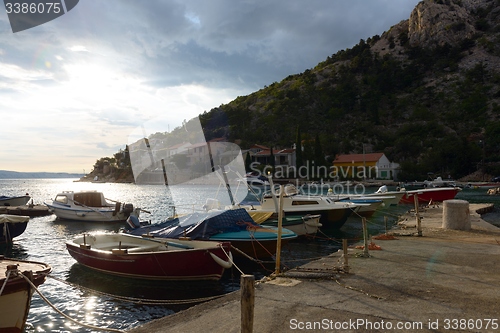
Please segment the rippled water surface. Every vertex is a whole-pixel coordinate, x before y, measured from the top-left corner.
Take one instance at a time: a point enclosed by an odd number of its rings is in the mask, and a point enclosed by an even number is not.
[[[102,328],[127,329],[173,313],[189,306],[175,301],[216,296],[239,289],[239,271],[234,268],[227,271],[221,281],[211,282],[165,282],[136,280],[112,276],[92,271],[76,263],[66,250],[65,242],[84,232],[116,232],[125,226],[117,223],[107,224],[60,221],[53,215],[31,219],[25,232],[15,239],[13,246],[0,247],[0,253],[14,258],[46,262],[53,267],[51,277],[39,289],[55,307],[77,321]],[[97,190],[103,192],[106,198],[132,204],[149,211],[151,215],[143,213],[141,219],[151,219],[153,223],[163,220],[172,214],[172,201],[167,187],[158,185],[146,185],[75,182],[71,179],[29,179],[15,180],[0,180],[0,195],[17,196],[29,193],[37,205],[55,197],[61,191]],[[360,219],[352,216],[341,230],[319,235],[316,239],[298,240],[290,243],[281,251],[285,267],[292,267],[317,257],[327,255],[338,250],[341,238],[348,238],[353,241],[362,237]],[[26,332],[98,332],[98,330],[81,326],[65,318],[50,307],[36,293],[33,297]],[[183,191],[185,208],[203,205],[206,198],[213,197],[219,189],[209,186],[196,188],[187,186]],[[408,206],[385,208],[369,219],[369,228],[374,232],[384,229],[384,216],[388,217],[389,224],[394,223],[398,215],[408,210]],[[272,263],[265,265],[248,262],[237,266],[247,274],[255,274],[257,279],[269,274],[275,268]],[[487,196],[484,189],[462,191],[457,197],[474,202],[495,202],[498,207],[498,199]],[[132,299],[157,300],[165,304],[157,305],[147,305],[134,303]]]

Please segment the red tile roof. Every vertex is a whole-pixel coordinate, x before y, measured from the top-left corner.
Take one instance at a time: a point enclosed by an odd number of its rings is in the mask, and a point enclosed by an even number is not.
[[[333,163],[343,163],[362,162],[364,161],[369,162],[378,161],[384,154],[382,153],[369,153],[365,154],[357,154],[341,155],[337,156]]]

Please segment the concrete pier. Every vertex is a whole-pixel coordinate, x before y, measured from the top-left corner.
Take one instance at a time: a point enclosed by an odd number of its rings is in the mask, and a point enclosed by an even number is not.
[[[349,273],[344,273],[337,269],[342,260],[340,252],[289,271],[277,278],[257,283],[255,289],[254,332],[294,332],[298,331],[317,332],[391,332],[494,332],[500,330],[500,318],[497,305],[500,298],[500,245],[500,229],[482,220],[477,212],[488,205],[471,205],[470,210],[471,230],[442,229],[443,211],[442,205],[419,211],[422,218],[422,237],[415,237],[415,218],[409,215],[393,233],[397,239],[391,240],[373,240],[382,250],[370,251],[370,257],[359,256],[362,250],[350,249],[348,253]],[[240,332],[240,295],[239,291],[127,331],[131,333],[198,332]]]

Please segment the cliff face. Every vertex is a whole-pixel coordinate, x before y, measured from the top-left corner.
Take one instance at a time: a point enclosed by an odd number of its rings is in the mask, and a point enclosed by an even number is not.
[[[380,40],[372,46],[372,51],[381,55],[389,54],[401,60],[407,60],[407,53],[404,46],[403,36],[408,39],[408,43],[411,47],[428,48],[442,47],[446,45],[460,49],[466,41],[473,41],[469,50],[463,56],[459,64],[459,68],[470,69],[480,63],[490,70],[500,71],[500,24],[500,2],[496,0],[424,0],[415,7],[408,20],[404,20],[392,27],[382,35]]]
[[[455,1],[423,1],[418,4],[412,12],[409,19],[408,28],[408,35],[409,41],[411,46],[430,47],[437,45],[441,46],[447,43],[453,46],[456,45],[466,38],[472,38],[476,31],[474,24],[475,20],[471,17],[471,13],[487,5],[491,1],[483,0],[464,0],[453,2]]]

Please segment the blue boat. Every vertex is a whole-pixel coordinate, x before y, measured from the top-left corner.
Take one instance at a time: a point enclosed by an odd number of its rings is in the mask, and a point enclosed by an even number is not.
[[[275,256],[278,236],[278,228],[262,226],[254,222],[254,221],[245,209],[241,209],[192,213],[165,221],[160,223],[147,225],[141,225],[136,217],[131,216],[127,222],[132,229],[127,231],[128,233],[145,237],[172,238],[178,239],[187,238],[198,240],[221,241],[229,241],[234,249],[237,250],[232,253],[236,256],[248,256],[258,259],[267,258]],[[282,244],[286,244],[290,240],[297,238],[297,234],[283,227],[281,240]]]

